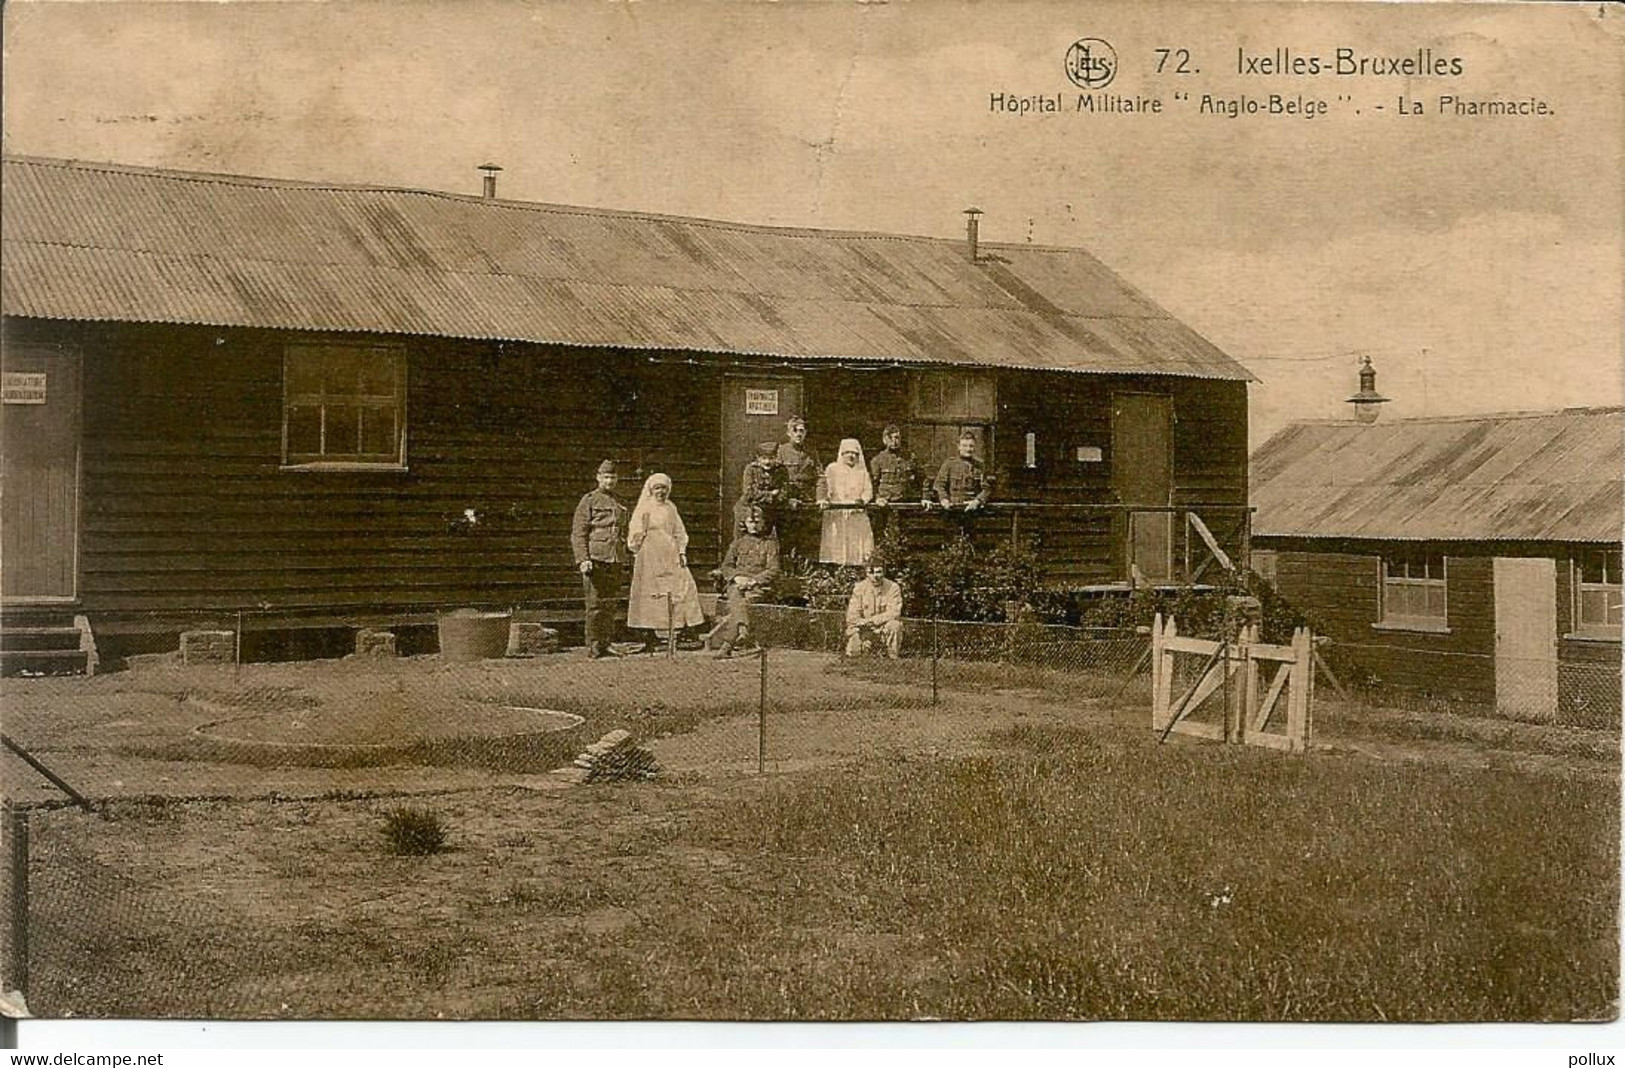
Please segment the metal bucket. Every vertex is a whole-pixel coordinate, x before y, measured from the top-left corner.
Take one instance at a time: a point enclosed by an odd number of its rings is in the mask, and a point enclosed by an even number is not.
[[[439,651],[442,658],[454,661],[469,661],[504,657],[508,650],[511,612],[484,612],[472,609],[460,609],[438,618]]]

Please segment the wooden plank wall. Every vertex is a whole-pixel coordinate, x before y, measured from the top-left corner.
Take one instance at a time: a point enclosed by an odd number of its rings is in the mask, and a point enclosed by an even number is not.
[[[1388,685],[1490,699],[1494,696],[1494,628],[1493,565],[1490,557],[1448,556],[1446,593],[1449,634],[1379,629],[1380,555],[1329,548],[1323,551],[1292,550],[1273,540],[1259,538],[1254,547],[1279,549],[1276,588],[1311,618],[1318,633],[1331,637],[1339,646],[1338,655],[1361,665]]]
[[[367,472],[281,470],[281,336],[269,333],[133,327],[91,331],[82,340],[87,353],[82,589],[84,610],[100,613],[169,612],[267,603],[278,609],[522,603],[579,595],[567,545],[570,513],[605,454],[671,474],[700,561],[716,556],[714,483],[718,434],[715,377],[701,369],[673,375],[626,354],[425,340],[408,340],[408,470]],[[455,522],[470,507],[482,518],[472,529]],[[637,472],[621,488],[629,503],[637,498]]]
[[[82,610],[105,618],[270,606],[272,610],[393,611],[461,604],[527,604],[579,596],[568,547],[569,516],[602,456],[616,456],[634,467],[620,491],[630,505],[644,473],[666,470],[689,528],[693,565],[708,569],[718,559],[717,507],[731,506],[739,473],[724,473],[719,493],[721,384],[724,372],[784,371],[780,360],[711,362],[677,354],[594,351],[544,346],[399,338],[408,358],[407,471],[285,471],[280,464],[283,332],[134,324],[73,324],[7,319],[6,338],[56,340],[85,352],[81,567]],[[1002,372],[995,461],[1004,500],[1110,502],[1110,396],[1117,389],[1166,390],[1176,398],[1175,499],[1245,501],[1245,384],[1159,378]],[[812,441],[826,461],[841,437],[857,436],[873,451],[884,425],[907,415],[907,377],[902,371],[816,370],[803,372]],[[1085,583],[1119,579],[1109,518],[1081,516],[1071,523],[1035,526],[1056,582]],[[1024,432],[1040,433],[1041,468],[1023,472]],[[1102,463],[1080,465],[1071,457],[1077,444],[1102,448]],[[1009,519],[979,522],[989,539],[1007,534]],[[482,518],[471,530],[456,521],[470,507]],[[937,538],[949,528],[930,520]]]

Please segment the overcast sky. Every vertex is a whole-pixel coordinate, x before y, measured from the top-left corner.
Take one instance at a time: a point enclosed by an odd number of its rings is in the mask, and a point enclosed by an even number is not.
[[[1361,351],[1374,356],[1392,416],[1622,403],[1622,15],[1592,6],[1006,3],[518,3],[7,3],[5,15],[5,151],[204,170],[477,192],[479,162],[501,163],[503,196],[795,225],[959,235],[966,205],[983,207],[985,239],[1085,246],[1261,377],[1253,392],[1254,443],[1290,419],[1341,417]],[[1076,93],[1062,72],[1067,45],[1085,35],[1110,40],[1120,60],[1110,93],[1162,96],[1165,114],[1014,117],[989,111],[989,94]],[[1424,49],[1464,61],[1460,78],[1240,78],[1236,49],[1268,55],[1280,46],[1313,56],[1341,47],[1396,58]],[[1304,93],[1333,103],[1319,119],[1206,117],[1170,99],[1179,90],[1224,96]],[[1395,110],[1402,92],[1431,106],[1439,92],[1480,99],[1544,99],[1551,117],[1401,117]],[[1155,74],[1156,47],[1190,49],[1198,75]]]

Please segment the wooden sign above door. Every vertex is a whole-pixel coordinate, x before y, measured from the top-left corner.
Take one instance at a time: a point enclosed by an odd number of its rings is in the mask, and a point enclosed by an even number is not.
[[[0,403],[11,404],[45,404],[47,400],[47,374],[42,372],[4,372],[0,377]]]

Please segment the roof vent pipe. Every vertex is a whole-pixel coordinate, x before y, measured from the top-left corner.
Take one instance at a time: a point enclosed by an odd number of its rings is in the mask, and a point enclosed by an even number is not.
[[[496,198],[497,179],[496,175],[504,168],[492,163],[481,164],[477,169],[483,172],[483,198],[492,199]]]
[[[968,255],[970,262],[974,263],[978,261],[979,232],[979,216],[984,213],[978,207],[969,207],[963,213],[967,218],[966,230]]]

